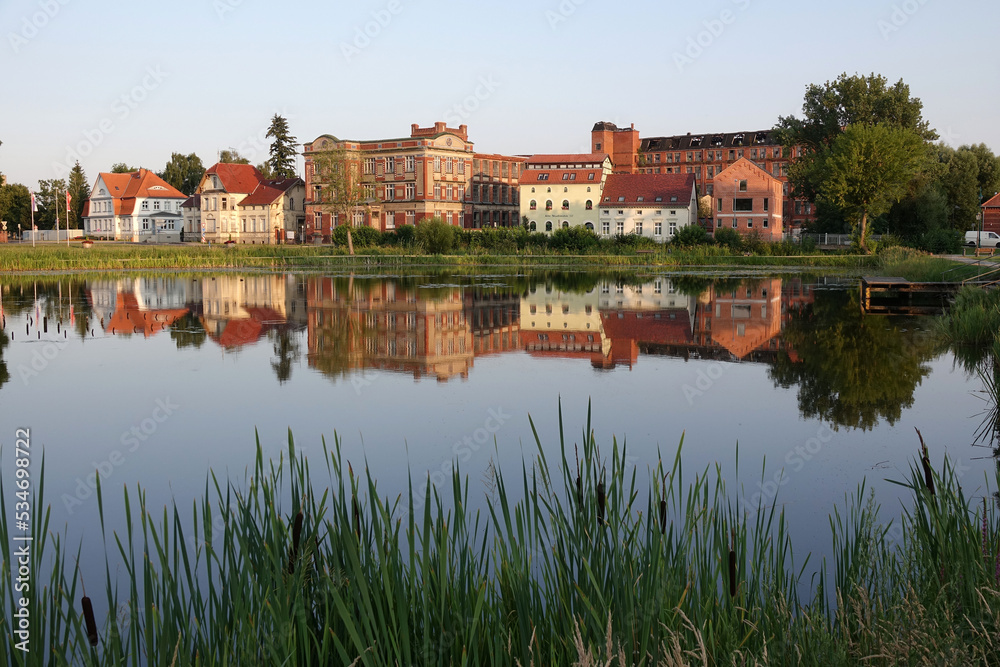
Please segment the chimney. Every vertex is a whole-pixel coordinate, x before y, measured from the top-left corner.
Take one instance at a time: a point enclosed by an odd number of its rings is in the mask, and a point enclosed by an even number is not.
[[[416,136],[416,134],[420,126],[416,123],[412,123],[414,124],[411,124],[411,137]]]

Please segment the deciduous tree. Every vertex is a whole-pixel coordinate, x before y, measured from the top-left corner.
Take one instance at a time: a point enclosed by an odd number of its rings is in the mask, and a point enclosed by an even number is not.
[[[315,174],[313,184],[319,188],[317,206],[324,212],[337,217],[343,224],[345,220],[348,227],[347,237],[349,252],[353,255],[353,241],[350,230],[353,225],[353,213],[359,210],[370,211],[371,205],[377,201],[368,192],[361,181],[360,164],[358,156],[349,152],[341,146],[314,153]]]
[[[219,155],[219,163],[242,164],[250,164],[249,160],[240,155],[236,149],[223,149]]]
[[[118,163],[114,163],[111,168],[111,173],[131,173],[139,170],[134,167],[129,166],[124,163],[120,162]]]
[[[851,125],[833,141],[823,169],[825,176],[819,187],[817,198],[842,210],[853,228],[858,230],[861,248],[866,250],[867,227],[869,219],[888,212],[891,206],[902,199],[909,191],[912,181],[925,169],[928,155],[923,139],[911,130],[880,124],[871,125],[856,123]]]
[[[194,194],[205,172],[205,168],[200,158],[194,153],[186,155],[173,152],[163,171],[159,176],[164,180],[182,193],[189,196]]]

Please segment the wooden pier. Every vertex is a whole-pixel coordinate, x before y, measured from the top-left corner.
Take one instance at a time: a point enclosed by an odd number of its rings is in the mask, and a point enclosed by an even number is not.
[[[861,307],[863,312],[868,313],[914,315],[925,315],[940,314],[947,306],[951,298],[963,284],[959,282],[913,282],[901,277],[864,277],[861,281]]]

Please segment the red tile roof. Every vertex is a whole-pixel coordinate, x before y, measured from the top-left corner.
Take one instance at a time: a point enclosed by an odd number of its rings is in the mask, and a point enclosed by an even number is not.
[[[253,191],[240,202],[240,206],[263,205],[268,205],[272,203],[294,186],[303,182],[298,178],[292,178],[288,179],[281,179],[261,180]]]
[[[230,193],[251,193],[263,178],[261,174],[253,165],[245,164],[217,163],[206,171],[206,174],[214,174],[218,176],[225,190]]]
[[[154,173],[146,169],[141,169],[128,175],[130,179],[124,197],[140,197],[171,198],[186,199],[186,196]]]
[[[184,202],[181,204],[182,208],[193,208],[200,209],[201,205],[200,198],[201,200],[201,194],[195,194],[190,197]]]
[[[566,164],[595,163],[599,164],[609,157],[607,153],[593,153],[589,154],[544,154],[532,155],[527,161],[528,164]]]
[[[693,174],[612,174],[607,177],[600,205],[610,207],[618,205],[639,206],[660,206],[672,204],[679,207],[685,207],[690,205],[696,180]]]
[[[1000,207],[1000,193],[998,193],[982,205],[983,207],[996,208]]]

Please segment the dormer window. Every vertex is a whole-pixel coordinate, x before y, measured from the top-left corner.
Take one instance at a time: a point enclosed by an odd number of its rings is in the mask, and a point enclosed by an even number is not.
[[[638,196],[637,199],[638,202],[643,202],[644,200],[644,196]]]
[[[625,197],[623,196],[619,196],[618,199],[619,202],[623,202],[625,201]]]
[[[657,196],[655,199],[656,202],[662,202],[663,198],[662,196]]]

